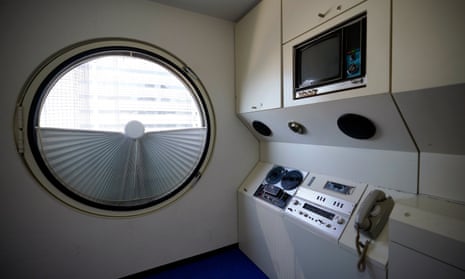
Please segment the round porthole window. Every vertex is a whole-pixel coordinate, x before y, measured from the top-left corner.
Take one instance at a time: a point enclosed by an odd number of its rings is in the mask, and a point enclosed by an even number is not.
[[[47,61],[35,72],[27,83],[19,100],[16,115],[16,139],[18,150],[35,177],[50,193],[73,207],[96,214],[112,216],[136,215],[158,208],[172,201],[188,190],[200,177],[205,168],[213,148],[214,134],[213,111],[204,87],[194,73],[181,61],[171,54],[157,47],[138,41],[118,39],[109,39],[81,43],[64,50]]]

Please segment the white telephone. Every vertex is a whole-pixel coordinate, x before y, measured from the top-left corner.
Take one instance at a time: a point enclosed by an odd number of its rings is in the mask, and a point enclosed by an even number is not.
[[[364,271],[366,266],[366,255],[370,241],[368,240],[364,243],[360,243],[360,233],[361,233],[372,239],[376,239],[379,235],[387,222],[394,205],[393,197],[387,197],[383,191],[379,190],[374,190],[369,193],[361,204],[355,219],[355,228],[357,231],[356,241],[356,246],[359,257],[359,260],[357,264],[359,271]]]
[[[394,205],[394,201],[391,197],[387,197],[383,191],[379,190],[374,190],[369,193],[365,199],[361,204],[356,217],[355,221],[355,225],[356,229],[359,229],[361,233],[367,236],[372,239],[376,239],[383,229],[387,221],[392,210]]]

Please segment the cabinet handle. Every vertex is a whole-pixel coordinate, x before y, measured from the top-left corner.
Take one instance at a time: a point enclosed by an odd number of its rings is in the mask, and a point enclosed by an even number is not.
[[[318,12],[318,16],[321,18],[323,18],[327,16],[331,9],[332,8],[328,9],[325,13],[320,12],[319,14]],[[337,11],[341,11],[342,9],[342,5],[338,5],[336,8]]]
[[[332,9],[328,9],[325,13],[320,13],[322,12],[318,13],[318,15],[320,18],[324,18],[330,11]]]

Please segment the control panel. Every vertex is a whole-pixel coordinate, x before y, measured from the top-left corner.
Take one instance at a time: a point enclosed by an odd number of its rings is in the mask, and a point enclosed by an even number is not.
[[[331,237],[331,238],[338,239],[344,230],[350,216],[331,210],[310,202],[298,197],[293,197],[287,207],[287,213],[311,226],[316,229]]]
[[[291,197],[288,193],[287,193],[281,188],[275,185],[269,184],[261,184],[258,188],[254,194],[254,196],[265,201],[274,205],[280,208],[285,208],[285,207],[288,203]]]
[[[344,179],[315,174],[311,173],[299,188],[286,207],[285,215],[290,217],[303,223],[311,229],[332,239],[338,240],[343,232],[355,208],[367,186],[366,184],[345,180]]]
[[[310,190],[306,192],[305,198],[310,202],[321,205],[329,209],[340,212],[346,215],[350,215],[355,207],[355,203],[350,201],[345,200],[328,194],[318,192],[316,191]]]

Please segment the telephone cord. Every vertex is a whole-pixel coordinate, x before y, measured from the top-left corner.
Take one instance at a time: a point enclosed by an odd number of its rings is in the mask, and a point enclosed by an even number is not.
[[[363,245],[360,241],[360,229],[358,225],[357,227],[356,244],[357,252],[359,256],[359,259],[357,263],[357,267],[360,272],[362,272],[365,270],[366,266],[366,258],[368,247],[370,243],[369,239],[368,241],[367,239]]]

